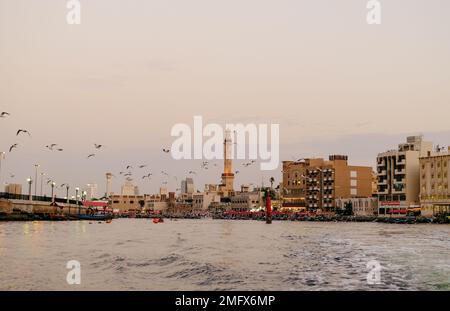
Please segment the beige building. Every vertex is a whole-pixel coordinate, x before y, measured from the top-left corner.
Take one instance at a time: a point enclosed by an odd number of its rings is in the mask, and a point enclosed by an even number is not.
[[[113,210],[116,211],[122,212],[133,211],[141,210],[145,205],[145,197],[143,196],[129,195],[111,195],[110,200],[110,205]]]
[[[419,176],[420,167],[419,166],[419,158],[425,156],[432,151],[432,143],[424,141],[421,136],[412,136],[407,138],[407,142],[399,145],[397,150],[393,150],[378,154],[377,161],[378,189],[379,205],[379,215],[391,215],[393,214],[406,215],[408,209],[416,208],[419,204],[420,183]]]
[[[304,161],[283,161],[283,180],[280,187],[281,189],[282,203],[283,207],[288,208],[295,210],[306,210],[306,171],[307,163]]]
[[[283,161],[283,180],[281,192],[282,193],[283,207],[290,207],[294,209],[305,209],[313,211],[319,210],[324,211],[333,211],[335,208],[335,199],[342,198],[372,197],[372,168],[370,167],[348,165],[348,157],[341,155],[331,155],[327,161],[322,158],[305,159],[296,162],[288,161]]]
[[[431,216],[443,213],[450,214],[450,146],[447,152],[430,152],[424,157],[420,157],[420,196],[421,214],[424,216]]]
[[[258,191],[254,191],[250,192],[240,192],[236,194],[230,198],[231,201],[228,207],[229,210],[240,212],[245,212],[257,210],[261,208],[265,208],[265,204],[263,198],[263,194]]]
[[[20,195],[22,194],[22,185],[20,184],[7,184],[5,187],[5,193],[9,194]]]
[[[220,202],[220,196],[215,192],[205,192],[203,193],[194,193],[192,196],[192,206],[193,210],[201,210],[206,211],[213,202]]]

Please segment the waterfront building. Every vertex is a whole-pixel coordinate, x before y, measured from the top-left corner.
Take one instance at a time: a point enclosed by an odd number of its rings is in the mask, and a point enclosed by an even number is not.
[[[302,161],[283,161],[283,180],[281,184],[280,190],[282,198],[282,206],[289,209],[299,211],[306,210],[306,170],[307,164],[303,159]]]
[[[435,152],[430,152],[425,156],[420,158],[420,198],[421,212],[422,216],[433,216],[444,213],[450,214],[450,146],[446,152],[437,151]]]
[[[422,136],[410,136],[405,143],[398,144],[398,149],[388,151],[378,154],[377,161],[378,190],[379,206],[379,216],[394,215],[406,215],[408,209],[418,208],[419,204],[420,182],[419,175],[420,169],[419,158],[425,156],[432,151],[432,143],[423,140]]]
[[[331,155],[327,161],[322,158],[303,159],[300,161],[283,161],[283,180],[281,190],[283,209],[288,208],[296,210],[325,211],[333,211],[335,207],[335,199],[342,198],[372,197],[372,168],[363,166],[354,166],[348,165],[348,157],[341,155]]]
[[[110,203],[111,209],[115,212],[139,211],[145,207],[145,198],[144,196],[136,195],[111,195],[110,199]]]
[[[340,209],[344,211],[349,203],[352,208],[353,214],[355,216],[376,216],[378,213],[378,198],[374,197],[367,197],[365,198],[342,198],[336,199],[336,210]]]
[[[340,198],[372,197],[372,167],[348,165],[348,157],[344,155],[330,155],[328,161],[321,159],[307,159],[306,180],[306,203],[309,210],[334,211],[335,207],[335,199]]]
[[[201,210],[206,211],[213,202],[220,202],[220,196],[215,192],[204,192],[202,193],[196,193],[192,195],[192,208],[195,210]]]
[[[253,191],[251,192],[237,192],[234,196],[230,197],[230,204],[227,209],[232,211],[241,212],[245,212],[259,210],[265,208],[265,204],[263,201],[263,194],[259,191]]]

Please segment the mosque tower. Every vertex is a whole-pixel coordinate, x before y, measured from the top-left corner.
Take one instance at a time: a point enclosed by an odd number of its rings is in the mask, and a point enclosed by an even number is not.
[[[225,134],[224,145],[224,171],[222,175],[222,184],[225,186],[225,190],[230,191],[234,191],[234,174],[232,171],[232,156],[233,158],[232,141],[231,134],[230,130],[226,130]]]

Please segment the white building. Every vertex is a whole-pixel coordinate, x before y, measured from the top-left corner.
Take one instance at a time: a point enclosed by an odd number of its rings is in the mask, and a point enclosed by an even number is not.
[[[431,142],[423,141],[422,136],[412,136],[407,138],[407,142],[398,145],[398,149],[380,153],[377,158],[377,177],[379,204],[379,215],[406,214],[406,209],[418,207],[419,202],[420,184],[419,173],[420,169],[419,158],[425,156],[431,151],[433,146]]]
[[[358,216],[376,216],[378,213],[378,198],[374,197],[370,197],[366,198],[345,198],[347,199],[341,198],[335,200],[336,205],[336,209],[344,210],[347,204],[351,203],[352,208],[353,212],[353,215]]]
[[[132,196],[137,195],[135,189],[136,191],[136,187],[129,181],[126,181],[124,185],[121,188],[121,195],[124,196]]]
[[[99,198],[97,197],[98,191],[98,185],[94,183],[89,183],[91,184],[86,184],[86,186],[82,189],[82,193],[86,193],[86,200],[91,200],[94,198]]]

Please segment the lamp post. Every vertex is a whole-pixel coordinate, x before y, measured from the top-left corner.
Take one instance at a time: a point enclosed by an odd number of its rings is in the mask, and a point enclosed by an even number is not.
[[[46,174],[43,172],[41,172],[40,175],[41,175],[40,186],[40,195],[42,198],[43,194],[43,179]]]
[[[0,152],[0,186],[1,184],[1,176],[2,160],[6,159],[5,158],[5,154],[7,153],[3,152]]]
[[[35,180],[34,195],[36,198],[37,194],[37,188],[38,172],[38,168],[41,166],[38,164],[36,164],[34,165],[35,169]]]
[[[52,202],[54,202],[54,188],[56,184],[57,183],[53,182],[52,181],[51,186],[52,191],[51,192]]]
[[[31,190],[33,181],[31,177],[30,176],[27,180],[27,182],[29,186],[29,200],[32,201],[32,195]]]
[[[67,202],[69,205],[69,191],[70,185],[68,184],[66,184],[66,194]]]

